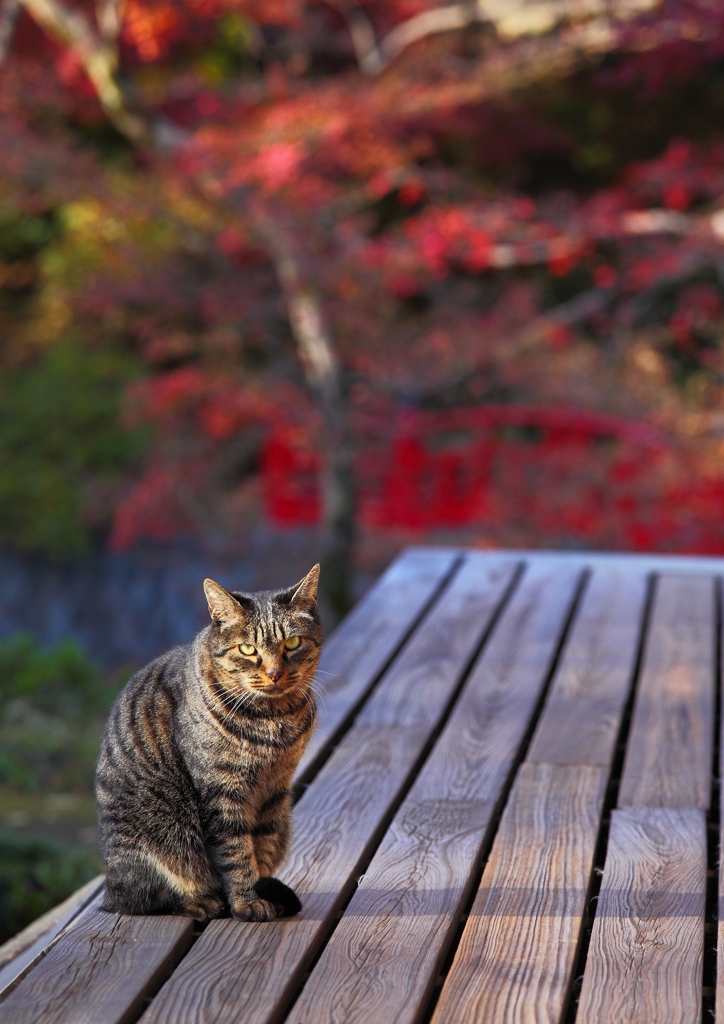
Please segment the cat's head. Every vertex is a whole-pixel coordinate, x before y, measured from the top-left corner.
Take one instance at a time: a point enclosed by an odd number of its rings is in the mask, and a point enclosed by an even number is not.
[[[322,632],[317,606],[317,589],[320,566],[316,564],[300,582],[286,589],[253,593],[229,592],[211,579],[204,580],[204,588],[213,625],[208,633],[208,650],[217,680],[234,691],[247,690],[275,699],[295,689],[309,685],[318,663],[322,638]]]

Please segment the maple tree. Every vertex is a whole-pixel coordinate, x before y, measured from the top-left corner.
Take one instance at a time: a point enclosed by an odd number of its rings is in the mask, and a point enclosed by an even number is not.
[[[707,0],[617,0],[453,3],[260,0],[4,0],[0,22],[2,135],[8,141],[0,190],[0,244],[7,373],[32,373],[51,350],[116,353],[114,380],[127,447],[107,434],[119,457],[91,456],[69,466],[82,519],[120,545],[192,531],[225,543],[256,500],[259,460],[266,460],[272,505],[297,474],[323,474],[322,493],[287,493],[301,515],[326,520],[328,600],[344,606],[354,533],[355,480],[363,523],[413,528],[431,524],[414,510],[434,502],[420,480],[432,473],[449,509],[466,505],[484,543],[560,543],[715,552],[724,550],[718,519],[724,487],[721,477],[724,184],[723,96],[724,12]],[[540,410],[482,424],[435,420],[434,410],[504,405]],[[591,431],[583,409],[651,424],[655,435],[639,439],[618,424]],[[467,430],[467,471],[457,455],[430,456],[428,449]],[[465,474],[474,463],[488,474],[476,492]],[[550,427],[544,411],[564,409],[566,426]]]

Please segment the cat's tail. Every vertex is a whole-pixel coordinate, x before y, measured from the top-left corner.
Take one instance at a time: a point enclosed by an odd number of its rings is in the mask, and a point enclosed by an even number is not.
[[[302,904],[295,892],[288,886],[274,877],[261,877],[254,885],[254,890],[259,898],[266,900],[275,905],[279,912],[279,916],[294,916],[302,910]]]

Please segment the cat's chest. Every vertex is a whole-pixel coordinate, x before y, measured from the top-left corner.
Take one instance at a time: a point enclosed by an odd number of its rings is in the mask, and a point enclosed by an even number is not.
[[[235,723],[233,728],[216,735],[215,741],[205,747],[210,759],[225,762],[234,761],[242,772],[256,773],[286,760],[302,740],[304,732],[302,725],[296,718],[280,718],[245,719]]]

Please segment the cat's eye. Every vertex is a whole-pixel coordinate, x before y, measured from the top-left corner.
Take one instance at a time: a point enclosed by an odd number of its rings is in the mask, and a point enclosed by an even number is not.
[[[248,644],[242,644],[238,647],[242,653],[247,656],[251,656],[257,653],[255,646]]]
[[[285,649],[290,650],[295,650],[300,646],[301,640],[300,636],[295,636],[287,639],[284,645]]]

